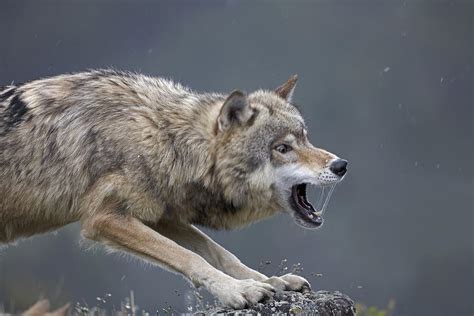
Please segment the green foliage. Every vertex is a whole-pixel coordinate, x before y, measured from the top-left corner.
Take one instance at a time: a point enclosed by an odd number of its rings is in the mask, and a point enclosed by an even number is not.
[[[384,309],[379,309],[378,307],[372,306],[369,307],[363,304],[359,303],[356,304],[356,308],[357,314],[359,316],[392,316],[395,308],[395,300],[391,299],[388,303],[387,307]]]

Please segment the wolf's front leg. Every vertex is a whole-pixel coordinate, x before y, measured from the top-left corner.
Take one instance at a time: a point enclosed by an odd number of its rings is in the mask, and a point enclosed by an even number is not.
[[[88,238],[131,253],[182,274],[197,286],[203,286],[225,305],[235,308],[243,308],[273,295],[274,289],[271,285],[253,280],[238,280],[216,269],[200,256],[158,233],[135,218],[118,215],[109,215],[105,214],[83,220],[83,235]]]
[[[279,277],[275,276],[269,278],[263,274],[250,268],[245,265],[234,255],[218,244],[201,231],[192,225],[188,225],[162,221],[158,224],[152,226],[157,231],[173,240],[184,247],[195,252],[204,258],[213,266],[227,274],[237,279],[251,279],[271,284],[275,289],[282,290],[305,291],[310,289],[309,281],[299,276],[290,273]]]

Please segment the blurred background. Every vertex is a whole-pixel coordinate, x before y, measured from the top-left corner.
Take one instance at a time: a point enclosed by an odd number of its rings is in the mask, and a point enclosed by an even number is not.
[[[288,216],[282,215],[234,232],[208,232],[217,241],[239,256],[243,262],[256,269],[265,260],[263,273],[276,273],[281,260],[288,259],[286,266],[301,263],[303,276],[311,282],[314,289],[338,290],[367,305],[385,306],[392,297],[396,303],[395,315],[472,315],[474,291],[473,260],[473,109],[474,1],[328,1],[71,1],[3,1],[0,12],[0,86],[44,77],[94,68],[112,67],[172,78],[199,91],[230,91],[237,88],[249,91],[259,88],[274,88],[296,72],[300,77],[294,100],[300,105],[309,127],[312,143],[349,160],[349,172],[344,182],[337,187],[329,206],[324,227],[316,231],[306,231],[296,226]],[[152,312],[170,305],[175,311],[186,312],[186,297],[190,287],[181,277],[130,258],[106,254],[102,249],[88,250],[81,246],[78,225],[70,225],[57,233],[34,237],[2,249],[0,255],[0,301],[6,311],[22,310],[42,296],[48,297],[56,307],[68,301],[96,306],[96,297],[112,293],[106,304],[116,305],[133,289],[137,305]]]

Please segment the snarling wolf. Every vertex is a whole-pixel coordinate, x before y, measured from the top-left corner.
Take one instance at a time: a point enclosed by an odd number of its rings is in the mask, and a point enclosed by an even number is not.
[[[263,219],[282,211],[289,213],[304,228],[318,228],[322,223],[322,213],[327,201],[315,207],[307,200],[306,187],[310,184],[330,189],[345,176],[347,162],[324,150],[312,146],[307,137],[307,129],[301,113],[290,101],[298,78],[294,76],[275,90],[258,90],[249,94],[237,90],[228,94],[198,93],[166,79],[109,70],[98,70],[54,77],[0,88],[0,243],[7,243],[19,238],[56,229],[69,223],[80,221],[84,237],[127,252],[181,274],[197,286],[203,286],[224,304],[236,308],[255,303],[271,295],[276,290],[304,290],[310,286],[304,278],[291,274],[269,277],[242,264],[239,259],[209,238],[194,225],[199,225],[216,229],[231,229]]]

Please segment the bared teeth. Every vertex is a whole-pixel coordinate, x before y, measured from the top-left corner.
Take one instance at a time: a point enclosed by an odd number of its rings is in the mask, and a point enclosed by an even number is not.
[[[307,183],[301,183],[292,187],[291,195],[291,199],[292,207],[302,216],[308,221],[315,221],[323,217],[324,213],[330,197],[334,189],[335,184],[330,186],[328,191],[325,190],[326,186],[323,186],[316,207],[315,207],[308,201],[307,196]]]

